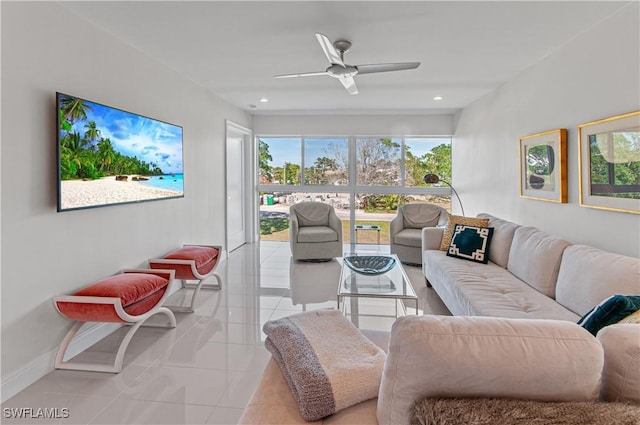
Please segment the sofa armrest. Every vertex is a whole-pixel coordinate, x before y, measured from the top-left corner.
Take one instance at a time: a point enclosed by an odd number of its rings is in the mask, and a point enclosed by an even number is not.
[[[597,337],[604,349],[604,366],[602,379],[601,398],[606,401],[626,401],[640,403],[640,324],[615,324],[603,328],[598,332]]]
[[[422,229],[422,251],[429,250],[439,250],[442,238],[444,231],[444,227],[427,227]]]
[[[578,325],[567,321],[458,316],[405,316],[396,320],[392,327],[388,356],[386,360],[378,398],[377,417],[379,425],[401,425],[409,423],[408,412],[413,402],[422,397],[498,397],[546,401],[594,401],[598,398],[604,354],[601,345],[595,337]]]

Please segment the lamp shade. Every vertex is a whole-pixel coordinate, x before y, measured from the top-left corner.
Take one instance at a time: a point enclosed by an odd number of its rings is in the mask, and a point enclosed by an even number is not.
[[[426,174],[423,178],[424,182],[428,184],[436,184],[440,182],[440,179],[438,175],[430,173],[431,174]]]

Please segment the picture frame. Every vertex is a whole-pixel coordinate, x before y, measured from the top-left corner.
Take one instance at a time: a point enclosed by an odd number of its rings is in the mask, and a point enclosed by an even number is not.
[[[520,185],[520,197],[550,202],[567,203],[567,129],[555,129],[521,137],[519,141]]]
[[[579,179],[580,205],[586,207],[612,211],[640,214],[640,110],[586,123],[578,125],[579,141]]]

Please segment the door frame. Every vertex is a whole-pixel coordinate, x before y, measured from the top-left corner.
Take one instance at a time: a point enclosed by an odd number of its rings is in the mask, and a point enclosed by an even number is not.
[[[225,225],[225,247],[228,251],[229,247],[228,238],[228,218],[227,173],[229,164],[227,160],[228,156],[227,148],[227,144],[229,137],[241,137],[243,141],[243,181],[242,185],[243,197],[245,208],[243,220],[245,228],[245,243],[251,243],[256,241],[257,237],[257,228],[252,217],[257,214],[255,198],[253,195],[255,182],[254,176],[256,171],[254,162],[255,150],[252,142],[253,138],[253,134],[252,130],[239,124],[227,119],[225,122],[225,169],[224,173],[225,185],[224,205]]]

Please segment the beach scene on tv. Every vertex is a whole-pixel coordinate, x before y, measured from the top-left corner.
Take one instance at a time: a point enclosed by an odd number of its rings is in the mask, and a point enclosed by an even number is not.
[[[181,127],[59,93],[58,98],[58,137],[60,188],[59,210],[86,208],[114,204],[145,201],[166,198],[182,197],[184,193],[183,176],[182,131]]]

